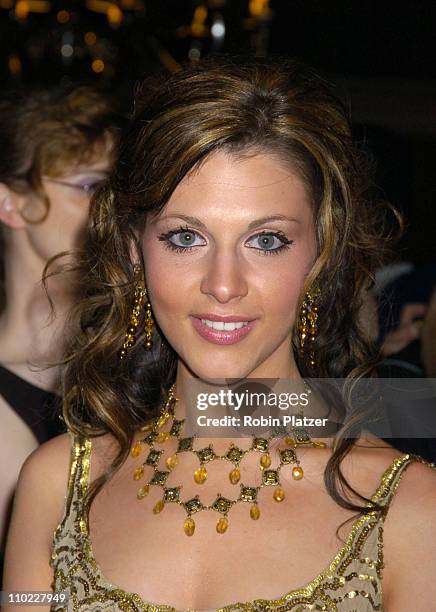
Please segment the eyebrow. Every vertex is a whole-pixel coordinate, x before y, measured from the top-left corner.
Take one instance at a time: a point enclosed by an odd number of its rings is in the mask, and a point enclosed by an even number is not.
[[[262,225],[268,222],[275,221],[288,221],[297,223],[301,222],[297,219],[288,217],[280,214],[276,214],[260,218],[250,222],[248,226],[248,231]],[[157,219],[154,223],[156,223],[161,220],[172,218],[179,218],[185,220],[186,222],[201,228],[207,232],[207,227],[201,220],[196,217],[191,216],[183,214],[175,214]]]

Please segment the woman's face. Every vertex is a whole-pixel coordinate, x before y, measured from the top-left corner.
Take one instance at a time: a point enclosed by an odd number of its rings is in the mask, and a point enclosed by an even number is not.
[[[143,236],[143,247],[146,270],[146,283],[154,317],[167,339],[179,356],[179,364],[189,375],[205,379],[259,377],[290,377],[297,374],[291,346],[297,304],[305,277],[316,259],[316,243],[313,217],[308,193],[302,181],[292,169],[266,153],[243,159],[238,159],[222,152],[216,152],[208,157],[198,170],[185,177],[177,187],[166,206],[157,217],[148,219]],[[215,330],[200,321],[215,317],[235,316],[241,322],[250,321],[248,333]],[[264,219],[280,215],[280,219]]]
[[[84,234],[84,230],[88,216],[91,196],[97,187],[107,176],[110,169],[111,159],[108,151],[97,161],[92,164],[76,168],[70,171],[66,170],[65,175],[53,177],[47,176],[42,176],[42,184],[49,201],[49,211],[45,219],[39,222],[44,216],[47,207],[41,200],[35,197],[28,197],[21,208],[22,217],[36,223],[27,223],[26,228],[29,241],[36,255],[44,262],[57,253],[79,246]]]

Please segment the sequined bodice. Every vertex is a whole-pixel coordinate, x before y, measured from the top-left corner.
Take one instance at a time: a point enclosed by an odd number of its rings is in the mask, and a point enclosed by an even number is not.
[[[328,566],[314,579],[300,588],[279,596],[275,599],[264,599],[226,604],[222,608],[202,612],[265,611],[283,612],[288,611],[319,610],[345,612],[369,612],[383,610],[381,586],[383,563],[383,525],[390,502],[397,488],[404,470],[414,461],[425,463],[435,469],[436,465],[430,464],[417,455],[405,454],[395,459],[382,476],[379,487],[371,499],[385,506],[384,514],[371,511],[357,519],[353,524],[345,543]],[[50,563],[54,571],[53,591],[68,591],[70,598],[68,604],[52,604],[51,611],[64,610],[78,612],[122,611],[135,612],[180,612],[174,607],[145,601],[138,594],[127,592],[115,586],[105,579],[93,555],[87,524],[82,514],[82,501],[88,486],[92,441],[84,438],[72,438],[72,452],[69,482],[64,517],[54,532],[52,557]]]

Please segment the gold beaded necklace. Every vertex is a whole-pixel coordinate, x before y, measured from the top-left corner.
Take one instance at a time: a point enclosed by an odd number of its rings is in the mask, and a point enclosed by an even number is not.
[[[257,498],[259,490],[266,486],[274,487],[273,499],[278,502],[285,500],[285,494],[280,481],[280,470],[288,465],[293,465],[291,475],[294,480],[300,480],[304,473],[296,454],[296,448],[303,445],[318,448],[327,447],[324,442],[311,440],[310,435],[305,428],[292,428],[292,436],[287,433],[279,437],[283,438],[288,448],[278,450],[279,464],[276,469],[271,469],[270,442],[276,436],[260,437],[252,436],[251,447],[245,450],[231,443],[226,453],[222,455],[216,454],[212,444],[198,450],[193,449],[194,440],[198,436],[182,437],[182,430],[185,419],[179,421],[175,417],[175,406],[178,399],[174,394],[175,384],[169,389],[168,396],[157,417],[140,430],[148,435],[135,443],[131,450],[132,457],[137,458],[141,454],[143,445],[149,446],[149,452],[144,462],[134,470],[133,477],[137,482],[144,477],[146,466],[153,467],[154,474],[148,481],[137,490],[137,499],[142,500],[148,495],[151,485],[160,486],[163,490],[163,497],[153,506],[153,514],[159,514],[167,503],[175,503],[183,507],[186,513],[184,524],[184,532],[191,537],[195,530],[195,521],[191,516],[200,511],[213,510],[221,514],[216,526],[216,531],[222,535],[228,528],[228,513],[235,504],[242,502],[251,504],[249,516],[255,521],[261,516]],[[208,476],[206,465],[212,461],[221,459],[229,462],[234,466],[229,473],[230,483],[236,485],[241,479],[239,465],[243,457],[250,452],[261,452],[259,463],[262,479],[261,484],[257,486],[247,486],[241,482],[239,496],[235,499],[229,499],[218,493],[214,502],[210,505],[203,504],[198,494],[185,502],[180,499],[181,486],[170,487],[164,486],[168,477],[178,464],[178,455],[184,452],[190,452],[196,455],[200,464],[193,474],[194,481],[200,485],[204,483]],[[155,444],[163,444],[172,437],[178,438],[178,449],[165,460],[166,470],[159,469],[159,464],[164,450],[155,448]],[[162,429],[171,418],[169,430]]]

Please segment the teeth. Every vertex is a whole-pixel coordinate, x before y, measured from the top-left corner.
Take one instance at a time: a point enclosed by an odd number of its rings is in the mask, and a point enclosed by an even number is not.
[[[246,322],[233,322],[229,323],[212,321],[201,319],[202,323],[211,328],[217,330],[232,331],[236,329],[239,329],[249,324]]]

